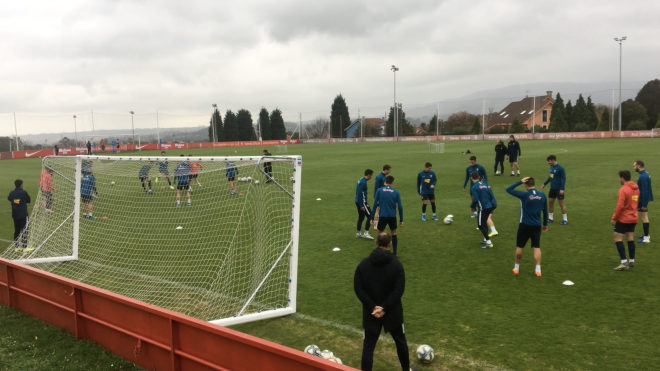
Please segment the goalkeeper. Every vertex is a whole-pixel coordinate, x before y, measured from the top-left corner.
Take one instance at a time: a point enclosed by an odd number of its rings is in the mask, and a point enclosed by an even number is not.
[[[177,184],[176,189],[177,189],[176,202],[176,207],[180,207],[180,203],[181,191],[186,191],[188,206],[191,206],[190,185],[190,168],[188,162],[184,161],[175,167],[174,172],[174,177]]]
[[[148,163],[150,164],[143,165],[139,171],[139,178],[145,193],[153,194],[151,187],[151,180],[149,176],[149,173],[151,169],[154,164],[153,160],[152,162]],[[148,185],[149,189],[147,190],[145,186],[145,179],[148,183]]]
[[[169,167],[168,169],[169,164],[167,160],[163,160],[165,161],[160,161],[158,162],[159,168],[159,173],[157,178],[156,176],[155,182],[157,183],[159,179],[159,177],[164,177],[167,179],[170,189],[174,189],[170,180],[169,171]],[[161,156],[165,156],[166,152],[165,151],[161,151]]]
[[[81,180],[81,196],[83,207],[82,206],[83,213],[83,217],[92,220],[98,219],[92,215],[93,203],[94,198],[98,196],[95,179],[91,171],[85,173]]]
[[[238,177],[238,170],[233,162],[226,162],[226,177],[229,183],[230,187],[230,194],[232,195],[236,194],[235,179],[237,175]]]

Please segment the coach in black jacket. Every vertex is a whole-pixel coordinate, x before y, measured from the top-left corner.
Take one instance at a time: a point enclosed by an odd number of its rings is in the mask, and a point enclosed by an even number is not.
[[[497,168],[499,163],[501,170],[501,174],[503,174],[504,168],[503,164],[506,156],[507,156],[508,152],[508,148],[504,144],[502,140],[499,140],[496,145],[495,150],[496,156],[494,170],[496,176],[497,174]]]
[[[19,237],[21,233],[28,223],[28,213],[27,204],[31,202],[30,196],[28,194],[23,188],[23,181],[19,179],[14,182],[16,189],[8,194],[8,200],[10,201],[12,209],[12,217],[14,221],[14,225],[15,229],[14,234],[14,239],[17,251],[32,251],[27,249],[27,235],[23,233],[22,244],[20,244]]]
[[[377,248],[357,266],[354,278],[354,290],[357,296],[362,303],[363,311],[364,342],[361,366],[361,370],[371,371],[373,366],[373,355],[382,327],[391,334],[395,342],[399,359],[403,371],[409,371],[409,356],[407,344],[404,332],[403,317],[403,311],[401,299],[405,289],[405,273],[402,265],[390,251],[391,243],[391,236],[386,233],[380,233],[376,240]]]

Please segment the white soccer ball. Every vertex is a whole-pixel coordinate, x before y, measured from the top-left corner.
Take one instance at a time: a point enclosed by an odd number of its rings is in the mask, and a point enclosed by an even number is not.
[[[260,182],[259,180],[255,180],[254,182],[257,186],[258,184],[259,186]]]
[[[244,182],[248,181],[247,180],[247,178],[245,177],[241,177],[239,180],[239,181]]]
[[[333,358],[327,359],[331,362],[332,362],[336,363],[344,365],[343,364],[343,363],[340,358],[335,357],[331,357]]]
[[[444,223],[447,224],[451,224],[453,221],[453,215],[447,215],[444,219]]]
[[[293,181],[296,179],[293,177],[291,177],[290,180]]]
[[[115,182],[113,181],[111,181],[110,185],[113,186],[115,185]]]
[[[501,172],[500,171],[496,171],[496,175],[501,175]]]
[[[247,177],[246,180],[248,182],[252,181],[252,177]]]
[[[428,345],[421,345],[417,348],[416,352],[418,360],[422,363],[423,363],[427,364],[432,362],[434,358],[434,350]]]
[[[321,351],[319,347],[315,345],[311,344],[313,345],[308,345],[304,350],[305,353],[309,354],[314,356],[321,357]]]
[[[329,350],[323,350],[321,353],[321,357],[325,359],[329,359],[334,357],[334,353]]]

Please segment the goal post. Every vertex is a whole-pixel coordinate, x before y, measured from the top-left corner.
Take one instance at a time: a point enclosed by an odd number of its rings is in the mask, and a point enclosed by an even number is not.
[[[0,256],[75,280],[216,324],[226,326],[295,313],[296,304],[302,157],[298,156],[166,157],[51,156],[43,159],[42,172],[51,174],[53,192],[46,192],[40,186],[26,231],[28,251],[17,251],[18,246],[9,246]]]
[[[276,151],[276,153],[286,153],[288,152],[288,148],[287,145],[275,145]]]
[[[429,152],[432,153],[444,153],[444,143],[429,143]]]
[[[660,138],[660,128],[652,128],[651,131],[651,138]]]

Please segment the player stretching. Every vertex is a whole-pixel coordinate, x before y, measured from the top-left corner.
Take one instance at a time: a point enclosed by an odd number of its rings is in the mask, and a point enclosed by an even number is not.
[[[427,206],[427,200],[430,200],[432,208],[433,216],[433,220],[437,221],[435,199],[434,191],[437,180],[435,173],[431,171],[432,167],[432,163],[426,162],[424,171],[423,171],[418,174],[417,181],[417,190],[422,199],[422,221],[426,221],[426,216],[425,214]]]
[[[95,178],[91,171],[85,173],[81,180],[81,197],[82,203],[83,217],[92,220],[98,219],[92,215],[93,203],[93,198],[98,197],[98,193],[96,187]]]
[[[158,162],[159,170],[158,177],[156,177],[155,182],[158,183],[160,177],[164,177],[167,179],[170,189],[174,189],[171,182],[169,175],[169,164],[167,160],[163,160]],[[161,156],[165,157],[165,151],[161,151]]]
[[[386,178],[388,174],[389,174],[391,170],[391,166],[386,164],[387,165],[384,165],[381,173],[379,173],[375,179],[374,190],[374,200],[378,189],[384,187],[384,186],[386,182]],[[374,201],[374,204],[377,208],[377,205]]]
[[[634,163],[635,171],[639,173],[639,177],[637,183],[639,189],[640,195],[638,202],[638,212],[639,216],[642,220],[644,234],[642,235],[637,243],[650,243],[648,210],[648,202],[653,201],[653,197],[651,185],[651,179],[649,174],[644,168],[645,165],[643,161],[639,160]]]
[[[484,181],[480,180],[481,176],[478,172],[474,172],[470,175],[474,185],[471,188],[471,194],[475,203],[479,206],[478,228],[484,236],[484,240],[481,242],[484,244],[483,248],[491,248],[494,247],[489,237],[498,233],[496,232],[489,234],[487,225],[494,210],[497,206],[495,198],[489,185]]]
[[[613,269],[619,271],[627,270],[630,268],[634,268],[635,252],[634,232],[638,219],[637,211],[640,194],[638,186],[631,180],[631,175],[630,171],[624,170],[619,172],[619,179],[622,186],[619,190],[617,204],[615,211],[612,217],[611,223],[614,227],[614,241],[621,259],[621,264]],[[623,241],[624,234],[627,241],[629,253],[629,260],[626,259],[626,253]]]
[[[186,195],[188,203],[188,206],[191,206],[191,198],[189,189],[190,181],[189,174],[190,176],[190,167],[188,163],[184,161],[175,167],[174,172],[174,177],[177,184],[176,189],[177,189],[176,200],[176,207],[180,207],[180,199],[181,191],[186,191]]]
[[[469,158],[470,166],[466,168],[466,173],[463,188],[464,193],[469,179],[470,182],[470,190],[476,182],[471,178],[471,174],[475,172],[479,173],[481,180],[482,178],[486,184],[487,182],[487,176],[485,168],[477,163],[476,160],[477,160],[476,156],[472,156]],[[476,203],[471,192],[471,199],[470,209],[472,213],[472,218],[477,218]]]
[[[520,176],[520,171],[518,163],[518,158],[522,159],[520,145],[515,139],[514,135],[510,135],[510,140],[508,144],[508,159],[510,164],[511,174],[510,176],[514,176],[514,166],[517,171],[517,176]]]
[[[356,238],[375,239],[369,235],[369,227],[371,223],[371,211],[368,202],[368,195],[367,197],[368,187],[367,182],[372,178],[373,170],[367,169],[364,173],[364,177],[358,180],[356,188],[355,202],[359,216],[357,224],[357,231]],[[362,224],[366,217],[364,232],[361,234]]]
[[[147,193],[152,194],[151,180],[149,176],[149,173],[154,163],[153,161],[148,164],[142,166],[139,171],[139,179],[146,194]],[[148,183],[148,191],[145,185],[145,179]]]
[[[192,185],[192,180],[194,179],[198,186],[201,187],[201,183],[199,182],[198,177],[199,171],[203,169],[203,167],[201,163],[197,162],[190,162],[191,182],[191,187]],[[192,191],[192,186],[190,189],[191,193]],[[189,155],[190,158],[193,155]]]
[[[541,189],[543,190],[548,183],[550,183],[550,191],[548,195],[549,201],[549,223],[553,222],[554,203],[556,198],[558,201],[561,209],[563,220],[561,225],[568,225],[566,208],[564,202],[564,191],[566,180],[565,170],[562,166],[557,164],[556,157],[554,154],[547,157],[547,161],[550,166],[550,172],[549,177],[545,182]]]
[[[42,171],[39,184],[41,190],[44,198],[43,206],[45,207],[45,212],[49,214],[52,213],[51,207],[52,201],[52,194],[55,190],[52,185],[52,175],[53,171],[51,167],[46,167],[46,169]]]
[[[376,205],[376,211],[375,213],[378,217],[377,227],[378,231],[382,233],[387,225],[390,230],[392,238],[393,254],[396,258],[398,240],[396,232],[397,228],[396,211],[397,205],[398,205],[400,224],[401,228],[403,225],[403,209],[399,192],[392,188],[394,177],[388,175],[385,180],[384,186],[377,191],[374,198],[374,205]]]
[[[535,273],[537,277],[541,277],[541,256],[540,243],[541,231],[546,232],[548,216],[547,201],[545,194],[535,190],[535,180],[530,177],[525,177],[520,181],[512,185],[506,189],[508,193],[521,200],[521,213],[520,222],[517,233],[517,247],[515,257],[515,262],[513,272],[516,276],[519,272],[519,266],[523,253],[523,249],[530,238],[531,240],[531,246],[534,251],[534,256],[536,263]],[[516,191],[515,188],[522,184],[525,184],[526,192]],[[544,217],[541,225],[541,213]]]
[[[230,187],[230,192],[231,196],[236,194],[235,179],[238,175],[239,173],[238,169],[233,162],[226,162],[226,177],[229,183]]]

